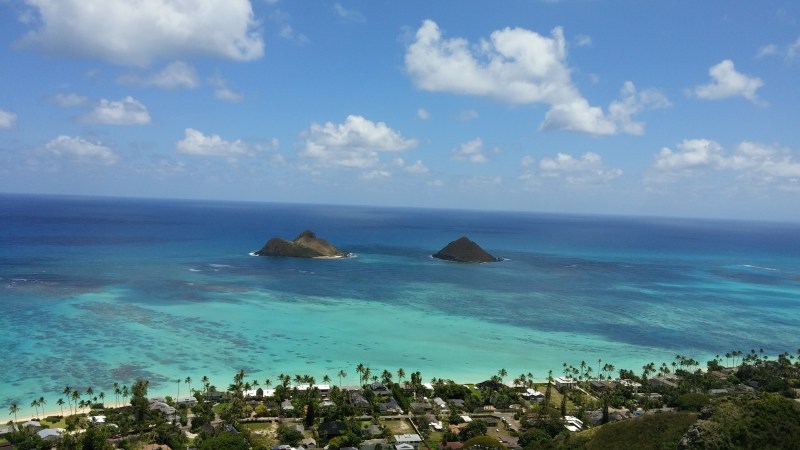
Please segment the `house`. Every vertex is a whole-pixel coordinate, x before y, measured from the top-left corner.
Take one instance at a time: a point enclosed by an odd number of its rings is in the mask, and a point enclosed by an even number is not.
[[[48,427],[37,432],[37,435],[42,439],[51,441],[59,439],[61,434],[64,430],[60,428],[49,429]]]
[[[359,450],[375,450],[376,448],[385,449],[389,448],[391,446],[387,446],[387,439],[370,439],[362,442],[359,446]]]
[[[100,416],[89,416],[88,421],[97,424],[104,424],[106,421],[106,416],[102,415],[98,415]]]
[[[453,404],[452,405],[458,408],[463,409],[465,404],[465,401],[462,399],[452,399],[449,401]]]
[[[383,403],[379,404],[379,410],[383,413],[389,413],[402,414],[402,410],[398,402],[392,396],[388,401]]]
[[[318,431],[321,437],[328,439],[334,437],[344,434],[347,430],[346,424],[341,421],[329,421],[321,424]]]
[[[434,406],[438,408],[443,410],[447,409],[447,405],[445,401],[439,397],[437,397],[433,399]]]
[[[27,421],[21,425],[21,429],[25,429],[29,427],[33,428],[38,431],[39,429],[43,429],[39,421]]]
[[[590,388],[596,392],[601,393],[610,391],[612,388],[611,384],[607,382],[598,380],[590,380],[589,383]]]
[[[363,432],[365,436],[373,437],[377,437],[382,436],[383,432],[383,431],[380,426],[374,424],[364,429]]]
[[[294,408],[290,400],[287,399],[282,402],[281,402],[280,406],[283,411],[292,411],[295,409]]]
[[[567,415],[568,416],[564,416],[565,428],[572,432],[579,431],[583,428],[584,424],[581,420],[575,417]]]
[[[379,382],[375,382],[368,386],[376,395],[389,395],[392,391],[383,384]]]
[[[415,450],[415,448],[413,445],[405,443],[401,443],[399,444],[395,444],[395,450]]]
[[[426,402],[413,402],[409,404],[412,411],[427,411],[432,409],[432,407],[430,403]]]
[[[463,446],[463,443],[458,441],[451,441],[444,443],[444,442],[440,444],[439,448],[441,449],[439,450],[461,450]]]
[[[461,419],[466,423],[468,423],[472,422],[472,418],[470,416],[466,415],[460,415]]]
[[[671,388],[677,388],[678,386],[676,383],[664,377],[653,377],[648,381],[651,386],[656,387],[661,386]]]
[[[301,445],[307,449],[314,448],[317,446],[316,440],[312,438],[306,438],[301,441]]]
[[[369,402],[362,393],[356,391],[352,391],[350,396],[352,404],[356,407],[363,408],[371,406]]]
[[[197,405],[197,400],[195,397],[191,396],[187,396],[185,397],[181,397],[176,399],[175,401],[175,405],[179,407],[193,407]]]
[[[395,446],[397,450],[411,450],[407,448],[403,449],[399,449],[398,445],[405,444],[410,445],[412,449],[416,450],[422,442],[421,437],[417,434],[402,434],[398,435],[394,435],[394,439],[397,445]]]
[[[175,415],[176,409],[160,399],[161,398],[155,398],[150,400],[149,405],[149,410],[155,410],[159,411],[163,413],[169,417]]]
[[[545,396],[544,394],[535,389],[527,388],[525,392],[522,393],[523,398],[536,402],[540,402],[544,400]]]
[[[575,379],[568,377],[557,377],[554,381],[557,388],[561,388],[574,389],[577,387],[577,383]]]
[[[443,425],[441,421],[436,421],[438,422],[430,422],[428,426],[436,431],[440,431],[443,429]]]

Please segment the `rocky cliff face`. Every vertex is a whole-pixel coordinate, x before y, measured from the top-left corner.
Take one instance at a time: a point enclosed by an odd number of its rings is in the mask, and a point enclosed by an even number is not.
[[[432,256],[439,259],[460,262],[469,262],[473,263],[488,262],[494,262],[502,260],[495,257],[485,251],[477,244],[466,237],[463,237],[451,242],[437,253]]]
[[[349,256],[349,253],[340,250],[328,242],[324,240],[317,238],[313,231],[306,230],[291,242],[281,238],[272,238],[258,251],[253,254],[260,256],[301,257],[308,258],[341,257]]]

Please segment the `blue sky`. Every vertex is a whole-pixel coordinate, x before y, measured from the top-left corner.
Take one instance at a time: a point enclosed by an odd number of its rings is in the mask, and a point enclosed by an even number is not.
[[[0,192],[8,192],[519,210],[556,212],[800,220],[800,4],[793,0],[762,2],[745,1],[663,2],[570,0],[530,1],[352,1],[330,2],[291,0],[0,0]]]

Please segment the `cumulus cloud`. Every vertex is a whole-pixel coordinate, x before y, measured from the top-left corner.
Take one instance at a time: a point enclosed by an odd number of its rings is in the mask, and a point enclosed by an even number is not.
[[[517,104],[545,104],[551,106],[540,129],[558,129],[605,135],[621,133],[640,132],[642,127],[629,127],[630,116],[606,115],[602,108],[591,106],[574,85],[566,62],[567,56],[566,45],[562,28],[556,26],[547,37],[523,28],[507,28],[493,32],[488,40],[484,39],[474,45],[461,38],[445,39],[437,24],[427,19],[417,31],[413,42],[408,46],[405,57],[406,71],[419,88],[431,91],[491,97],[500,101]],[[637,112],[659,106],[655,103],[644,104],[629,109]]]
[[[419,108],[416,113],[417,118],[421,120],[428,120],[430,117],[430,112],[423,108]]]
[[[702,85],[695,87],[693,93],[697,98],[715,100],[740,96],[755,103],[759,101],[756,94],[757,90],[764,85],[761,79],[755,77],[751,77],[736,71],[732,61],[727,59],[709,68],[709,74],[712,79],[708,84]]]
[[[83,122],[114,125],[140,125],[150,123],[151,118],[147,109],[144,105],[129,95],[120,101],[110,101],[106,99],[101,99],[94,109],[82,117]]]
[[[610,168],[605,165],[600,155],[592,152],[586,152],[581,157],[577,158],[569,154],[559,153],[554,157],[545,157],[539,162],[540,175],[544,177],[557,178],[563,178],[569,183],[575,185],[580,185],[606,183],[611,181],[619,177],[624,173],[620,168]]]
[[[487,157],[482,153],[483,147],[483,141],[479,138],[477,138],[462,144],[457,148],[451,151],[451,158],[457,161],[476,163],[484,163],[488,161]]]
[[[197,156],[217,156],[231,158],[246,156],[251,156],[264,149],[263,147],[246,143],[241,140],[230,141],[223,139],[217,134],[206,135],[199,131],[191,128],[187,128],[183,139],[179,140],[176,144],[176,148],[179,153]],[[271,145],[273,148],[277,146],[277,141],[274,139]]]
[[[403,167],[403,171],[408,173],[415,174],[426,174],[429,172],[429,168],[424,165],[421,160],[417,160],[414,164]]]
[[[414,148],[417,144],[417,140],[404,138],[400,133],[390,128],[383,122],[376,123],[358,115],[349,115],[344,123],[338,124],[328,122],[323,125],[313,123],[306,133],[307,137],[304,148],[300,151],[301,156],[315,160],[318,165],[330,167],[359,168],[369,168],[377,165],[380,160],[380,153],[402,152]]]
[[[65,94],[59,93],[52,96],[52,101],[60,107],[65,108],[73,107],[78,106],[85,104],[88,100],[88,98],[74,93]]]
[[[153,86],[165,89],[174,89],[181,88],[192,89],[197,88],[201,84],[199,79],[193,66],[181,61],[176,61],[169,64],[162,70],[146,77],[142,77],[135,75],[123,75],[116,80],[123,84],[128,84],[148,86]]]
[[[0,109],[0,130],[8,130],[14,128],[16,124],[17,118],[17,114]]]
[[[800,152],[788,148],[751,141],[742,141],[729,151],[715,141],[706,139],[688,139],[677,144],[677,149],[662,148],[655,157],[650,173],[644,180],[648,182],[664,183],[694,175],[699,176],[711,172],[735,174],[739,179],[752,180],[760,184],[778,183],[795,184],[800,178]]]
[[[251,61],[263,56],[264,46],[249,0],[204,0],[196,2],[153,0],[26,0],[36,28],[29,32],[16,43],[24,48],[33,48],[54,54],[99,59],[116,64],[146,66],[154,61],[190,55],[204,55],[242,61]]]
[[[61,135],[45,144],[45,149],[57,156],[66,158],[83,163],[94,163],[108,165],[114,164],[120,157],[110,148],[98,142],[91,142],[78,137],[73,137]]]
[[[360,177],[361,179],[366,180],[386,179],[391,177],[391,173],[385,170],[374,170],[363,173]]]

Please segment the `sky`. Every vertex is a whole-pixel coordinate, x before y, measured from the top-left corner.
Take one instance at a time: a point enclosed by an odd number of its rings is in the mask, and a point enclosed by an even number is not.
[[[190,0],[0,0],[0,192],[391,206],[800,221],[800,2],[724,0],[662,2],[633,0],[430,1]]]

